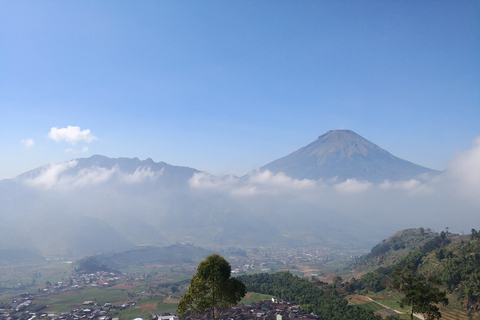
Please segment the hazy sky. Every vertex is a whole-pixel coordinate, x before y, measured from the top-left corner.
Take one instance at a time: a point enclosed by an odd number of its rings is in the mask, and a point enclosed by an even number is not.
[[[456,153],[471,147],[472,142],[480,133],[480,2],[476,1],[8,1],[0,0],[0,179],[9,178],[47,163],[100,154],[112,157],[136,157],[191,167],[214,174],[243,174],[289,153],[309,143],[328,130],[349,128],[397,156],[434,169],[445,169]]]

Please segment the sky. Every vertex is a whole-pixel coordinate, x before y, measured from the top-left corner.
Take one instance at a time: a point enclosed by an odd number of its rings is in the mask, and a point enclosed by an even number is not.
[[[186,166],[217,175],[231,174],[239,176],[288,154],[308,144],[330,129],[350,129],[396,156],[433,169],[444,170],[460,154],[471,148],[480,131],[480,3],[476,1],[127,1],[0,1],[0,179],[7,179],[43,165],[99,154],[110,157],[149,158],[175,165]]]

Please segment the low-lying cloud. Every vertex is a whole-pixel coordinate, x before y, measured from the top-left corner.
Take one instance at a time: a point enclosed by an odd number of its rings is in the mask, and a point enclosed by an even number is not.
[[[215,176],[205,173],[195,173],[189,181],[190,187],[199,190],[215,191],[232,195],[237,196],[273,195],[278,195],[282,193],[295,193],[299,191],[306,192],[313,190],[317,187],[317,181],[305,179],[300,180],[289,177],[282,173],[274,174],[269,171],[258,171],[253,173],[246,178],[239,178],[232,176]]]
[[[150,167],[139,167],[132,173],[123,172],[116,166],[109,168],[105,168],[96,166],[79,169],[78,171],[70,170],[75,168],[78,164],[78,160],[74,160],[57,164],[51,164],[44,166],[39,174],[31,178],[26,178],[24,182],[27,185],[40,188],[49,189],[54,189],[70,190],[76,188],[88,187],[111,181],[130,184],[137,183],[147,180],[153,180],[162,175],[163,170],[156,172],[152,171]]]
[[[294,231],[310,229],[313,234],[321,227],[324,233],[332,228],[351,230],[349,232],[380,233],[386,236],[401,229],[422,226],[439,231],[448,226],[452,232],[461,232],[480,227],[480,138],[476,138],[471,149],[458,153],[445,171],[435,176],[423,176],[404,181],[386,181],[375,183],[353,179],[344,180],[323,180],[295,179],[281,173],[273,173],[269,171],[256,171],[245,177],[225,176],[214,176],[207,173],[194,173],[186,185],[179,182],[179,177],[169,171],[155,171],[147,166],[132,168],[127,173],[117,166],[107,168],[96,166],[79,168],[77,160],[43,167],[39,173],[24,178],[24,184],[44,190],[71,192],[69,198],[83,204],[86,198],[91,210],[107,212],[117,212],[112,206],[138,213],[138,207],[142,207],[142,212],[151,212],[154,221],[160,220],[158,211],[171,218],[161,223],[178,223],[175,219],[191,219],[194,211],[200,221],[210,218],[213,225],[224,212],[232,212],[249,221],[276,221],[278,229],[281,224],[296,224]],[[175,181],[175,188],[171,187],[171,181]],[[151,184],[143,182],[157,181]]]
[[[477,137],[472,144],[472,148],[466,151],[458,153],[450,164],[446,172],[446,180],[451,183],[452,193],[476,201],[480,205],[480,137]]]
[[[381,222],[408,227],[431,226],[451,226],[459,228],[480,227],[480,173],[480,137],[474,140],[471,149],[458,153],[446,170],[437,176],[423,176],[405,181],[385,181],[381,183],[374,183],[352,179],[344,181],[300,180],[289,177],[282,173],[275,174],[269,171],[254,172],[245,177],[222,176],[218,177],[203,173],[197,173],[190,179],[189,184],[192,189],[202,192],[214,192],[238,201],[240,195],[244,202],[253,202],[261,198],[263,202],[280,203],[288,198],[290,204],[297,202],[299,209],[306,202],[315,207],[335,210],[351,217],[361,217]]]

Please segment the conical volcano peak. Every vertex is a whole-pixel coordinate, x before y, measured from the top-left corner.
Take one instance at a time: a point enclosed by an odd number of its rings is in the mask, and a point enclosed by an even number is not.
[[[344,136],[348,137],[349,136],[356,136],[360,137],[358,134],[351,130],[347,129],[337,129],[335,130],[330,130],[328,131],[324,134],[319,136],[318,138],[327,137]]]
[[[358,134],[351,130],[342,129],[340,130],[331,130],[322,135],[318,137],[317,141],[328,142],[328,141],[336,143],[347,143],[351,141],[355,141],[367,144],[373,145],[375,145]]]
[[[350,130],[332,130],[318,137],[319,138],[305,147],[297,151],[305,153],[308,156],[316,155],[319,159],[319,163],[325,163],[327,157],[332,155],[338,158],[351,157],[356,154],[359,154],[363,156],[367,156],[371,152],[375,151],[376,152],[388,153],[373,143],[365,139],[356,133]]]
[[[320,136],[313,142],[284,157],[274,161],[260,168],[260,170],[269,170],[275,173],[282,172],[291,177],[299,179],[329,179],[336,178],[341,180],[352,179],[365,180],[373,182],[381,182],[385,180],[408,180],[425,173],[436,173],[436,171],[420,166],[394,156],[385,150],[354,132],[350,130],[331,130]]]

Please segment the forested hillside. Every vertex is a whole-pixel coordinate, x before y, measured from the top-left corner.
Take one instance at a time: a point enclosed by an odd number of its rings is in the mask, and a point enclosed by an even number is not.
[[[472,319],[480,318],[479,312],[480,308],[480,237],[478,232],[473,228],[471,235],[465,236],[448,233],[443,231],[439,234],[435,234],[419,229],[412,229],[401,232],[372,248],[371,252],[358,260],[355,266],[356,270],[370,270],[358,279],[353,278],[341,285],[347,293],[373,293],[392,289],[392,281],[395,270],[403,269],[412,265],[415,274],[427,277],[434,277],[441,280],[441,288],[447,292],[447,296],[452,307],[463,310],[466,316]],[[406,249],[409,244],[410,248]]]
[[[301,308],[306,311],[317,314],[321,319],[344,320],[378,320],[383,319],[379,316],[375,316],[372,311],[367,310],[358,306],[349,306],[347,301],[334,286],[325,284],[318,286],[314,283],[306,279],[295,276],[288,272],[278,272],[280,273],[270,274],[263,273],[251,275],[243,275],[237,278],[246,285],[248,291],[272,295],[276,297],[294,302],[301,305]]]

